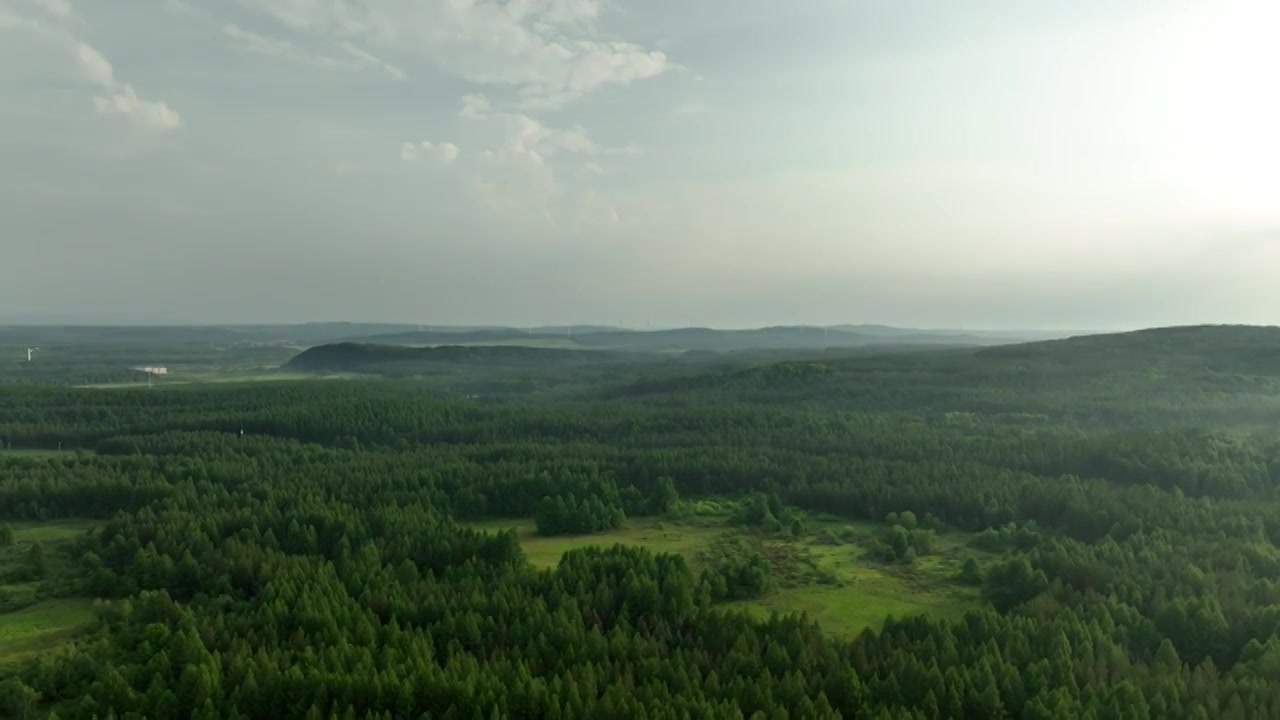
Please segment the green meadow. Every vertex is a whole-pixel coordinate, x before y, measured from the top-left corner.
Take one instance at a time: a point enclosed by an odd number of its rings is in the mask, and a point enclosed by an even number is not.
[[[251,369],[230,369],[208,368],[204,369],[173,369],[168,375],[154,377],[150,383],[143,379],[124,382],[94,383],[82,385],[79,387],[101,389],[118,389],[156,387],[216,383],[240,383],[359,379],[359,375],[352,373],[315,373],[295,371],[281,368]]]
[[[23,662],[42,652],[53,649],[72,639],[78,631],[90,623],[93,618],[93,601],[85,598],[62,598],[39,602],[21,609],[0,614],[0,669]]]
[[[726,548],[745,548],[761,553],[769,562],[775,587],[761,597],[727,604],[764,617],[774,612],[802,612],[834,635],[854,635],[867,628],[879,628],[887,617],[926,615],[954,620],[980,604],[977,590],[954,580],[966,558],[983,559],[984,554],[967,547],[963,533],[939,533],[933,553],[915,559],[911,564],[883,563],[867,558],[867,548],[886,527],[870,523],[851,523],[828,519],[806,523],[806,531],[796,538],[784,533],[771,534],[730,526],[726,517],[655,518],[629,518],[622,528],[590,535],[538,536],[533,520],[497,520],[472,523],[473,527],[491,532],[513,528],[530,563],[538,567],[554,567],[564,553],[578,548],[622,544],[640,546],[658,553],[675,553],[684,556],[695,573]],[[842,537],[838,544],[830,544],[833,533]]]
[[[93,619],[92,599],[72,596],[78,586],[75,580],[79,570],[70,551],[75,540],[94,527],[94,523],[81,520],[60,520],[48,522],[17,521],[6,524],[13,530],[13,544],[0,548],[0,668],[18,664],[68,641]],[[45,571],[35,575],[30,571],[32,548],[37,542],[41,545],[45,560]]]

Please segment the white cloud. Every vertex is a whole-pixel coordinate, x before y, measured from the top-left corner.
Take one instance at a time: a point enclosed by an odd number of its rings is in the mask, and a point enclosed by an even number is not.
[[[223,32],[236,45],[246,51],[286,59],[304,64],[323,66],[330,66],[335,63],[331,58],[311,53],[300,48],[291,42],[258,34],[244,29],[234,24],[228,24],[223,27]]]
[[[77,57],[82,68],[90,79],[97,84],[105,88],[110,88],[114,86],[115,82],[112,66],[101,53],[83,42],[77,42]]]
[[[491,151],[496,157],[525,156],[537,157],[538,161],[564,153],[589,155],[609,151],[602,148],[593,140],[585,129],[579,126],[566,129],[551,128],[533,116],[524,113],[495,111],[486,96],[475,94],[464,96],[459,113],[459,117],[487,130],[497,138],[498,147]]]
[[[603,165],[605,157],[637,153],[636,147],[601,147],[582,126],[553,127],[525,112],[498,110],[485,94],[473,93],[463,97],[456,117],[481,149],[471,156],[476,161],[460,164],[460,186],[486,215],[490,215],[523,237],[538,236],[545,240],[568,237],[564,233],[608,231],[622,222],[612,195],[589,189],[591,183],[612,171]],[[404,143],[401,147],[401,159],[416,160],[424,154],[420,144]]]
[[[338,46],[355,60],[357,65],[379,68],[395,79],[404,79],[407,75],[403,69],[384,60],[349,42],[343,42]]]
[[[458,185],[481,209],[521,232],[556,236],[568,228],[616,226],[620,216],[610,195],[588,192],[581,185],[614,172],[606,158],[638,153],[637,147],[602,147],[586,128],[571,121],[549,124],[539,111],[561,108],[604,87],[625,86],[675,69],[664,53],[616,38],[603,36],[599,26],[611,0],[239,0],[240,4],[276,22],[274,30],[244,22],[254,33],[233,25],[224,31],[244,49],[316,66],[340,67],[349,62],[403,78],[405,72],[382,58],[429,64],[439,71],[471,83],[472,89],[461,98],[456,129],[469,151],[464,156],[455,144],[420,141],[400,142],[398,155],[402,162],[456,167]]]
[[[18,13],[7,5],[0,6],[0,28],[21,27],[59,48],[70,51],[84,77],[98,87],[103,93],[94,97],[94,106],[98,114],[125,116],[144,128],[164,131],[181,127],[183,123],[180,114],[165,102],[145,100],[139,97],[133,85],[117,80],[112,63],[94,47],[78,39],[67,26],[75,13],[67,0],[29,0],[31,4],[52,19]]]
[[[516,89],[525,107],[534,108],[557,107],[606,85],[622,85],[662,74],[672,67],[665,54],[629,42],[597,39],[595,30],[604,6],[601,0],[382,0],[376,4],[345,0],[241,0],[242,4],[269,15],[292,31],[338,43],[358,41],[397,52],[423,57],[447,72],[477,84],[507,86]]]
[[[140,99],[131,85],[124,84],[108,97],[98,96],[94,98],[95,108],[99,114],[110,115],[123,115],[145,127],[161,131],[176,129],[182,126],[183,122],[180,115],[164,102],[148,101]]]
[[[112,64],[97,50],[83,42],[77,41],[76,53],[81,67],[89,78],[107,92],[107,96],[95,96],[94,105],[97,112],[103,115],[119,115],[127,117],[142,127],[162,131],[179,128],[183,124],[180,114],[164,102],[143,100],[137,94],[132,85],[118,82],[115,78]]]
[[[223,26],[223,33],[238,47],[245,51],[319,68],[335,70],[354,70],[368,68],[377,68],[397,79],[403,79],[407,74],[401,69],[348,42],[339,43],[338,47],[345,56],[340,57],[314,52],[285,39],[260,34],[230,23]]]
[[[48,14],[56,18],[63,19],[70,17],[72,14],[72,9],[68,0],[30,0]]]
[[[462,106],[459,112],[460,116],[466,118],[480,118],[492,112],[492,106],[487,97],[482,94],[473,93],[464,96],[462,99]]]
[[[400,160],[407,162],[413,162],[421,160],[433,162],[445,166],[453,164],[458,158],[460,154],[460,149],[457,145],[447,142],[438,144],[427,141],[417,143],[405,142],[401,144],[400,153]]]

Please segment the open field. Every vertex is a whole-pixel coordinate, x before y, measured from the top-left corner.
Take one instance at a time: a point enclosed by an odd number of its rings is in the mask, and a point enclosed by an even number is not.
[[[97,525],[96,521],[77,519],[61,519],[50,521],[41,522],[33,521],[14,521],[7,523],[14,530],[15,544],[19,546],[39,541],[47,545],[59,541],[67,540],[80,536]]]
[[[93,601],[83,598],[63,598],[41,602],[16,611],[0,614],[0,669],[22,662],[41,652],[54,648],[70,639],[93,619]]]
[[[66,457],[74,456],[78,450],[72,449],[61,450],[53,449],[34,449],[12,448],[0,448],[0,459],[8,457],[21,458],[33,458]],[[78,452],[93,452],[91,451],[82,449]]]
[[[737,603],[757,615],[767,615],[772,612],[804,612],[829,632],[839,635],[854,635],[869,627],[878,628],[887,616],[901,617],[925,614],[946,619],[958,619],[968,610],[979,606],[977,589],[957,584],[953,579],[963,563],[962,554],[954,549],[943,549],[941,555],[931,555],[918,558],[910,565],[886,564],[867,560],[859,544],[823,545],[810,541],[804,544],[808,561],[821,571],[829,572],[836,582],[829,584],[810,584],[780,588],[758,599]],[[874,530],[866,527],[866,539],[873,537]]]
[[[359,375],[351,373],[312,373],[278,369],[202,369],[198,370],[175,370],[164,376],[153,378],[151,385],[156,387],[210,383],[278,382],[289,381],[359,379]],[[101,389],[138,388],[148,386],[148,382],[144,379],[139,381],[87,384],[78,387]]]
[[[79,591],[75,579],[80,570],[68,550],[72,542],[96,525],[92,520],[64,519],[46,522],[14,521],[5,524],[13,531],[13,545],[0,548],[0,669],[26,660],[38,653],[55,647],[69,639],[92,618],[92,600],[85,598],[68,596]],[[29,571],[32,548],[37,542],[43,547],[46,566],[44,574],[33,574]]]
[[[708,546],[713,539],[724,532],[724,528],[713,524],[671,523],[652,518],[641,518],[628,521],[623,528],[591,535],[541,537],[537,534],[533,520],[498,520],[473,523],[474,528],[494,531],[515,528],[522,548],[531,563],[538,567],[554,567],[566,552],[584,547],[599,546],[607,547],[617,544],[638,545],[659,553],[675,553],[684,555],[696,568],[698,552]]]
[[[540,537],[532,520],[500,520],[472,523],[472,527],[492,531],[515,528],[527,558],[536,567],[554,567],[565,552],[584,547],[620,544],[638,545],[660,553],[678,553],[685,557],[696,574],[705,565],[714,548],[735,536],[768,558],[777,587],[761,597],[729,604],[765,617],[772,612],[805,612],[834,635],[854,635],[868,627],[878,628],[886,617],[924,614],[953,620],[979,605],[977,589],[958,584],[953,580],[966,558],[982,556],[964,545],[962,534],[940,534],[934,554],[921,557],[909,565],[878,563],[865,558],[865,546],[884,528],[873,523],[821,522],[812,524],[809,531],[797,539],[782,534],[765,535],[728,526],[726,517],[676,519],[630,518],[622,528],[593,535]],[[818,540],[817,531],[839,527],[850,538],[838,545],[824,545]],[[814,581],[819,574],[827,580]]]

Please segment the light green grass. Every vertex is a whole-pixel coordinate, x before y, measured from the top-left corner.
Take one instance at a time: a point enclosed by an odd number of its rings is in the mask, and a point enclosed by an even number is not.
[[[493,531],[515,528],[522,548],[532,565],[539,567],[555,567],[565,552],[591,546],[609,547],[616,544],[636,545],[647,548],[657,553],[673,553],[683,555],[693,563],[699,550],[706,547],[712,539],[722,533],[724,529],[708,524],[681,523],[675,524],[651,518],[631,519],[621,528],[592,535],[547,537],[538,535],[533,520],[504,520],[473,523],[474,528]]]
[[[923,614],[945,619],[957,619],[980,604],[976,589],[959,585],[953,580],[966,558],[974,555],[960,534],[944,533],[937,538],[935,554],[919,558],[912,565],[887,565],[866,560],[862,543],[872,540],[883,528],[881,524],[827,519],[814,523],[805,537],[751,536],[767,556],[786,555],[793,563],[797,554],[834,575],[838,584],[819,584],[812,582],[792,587],[781,587],[760,598],[730,604],[765,618],[772,612],[804,612],[831,634],[853,636],[867,628],[879,628],[888,616],[903,617]],[[697,574],[702,558],[718,539],[733,531],[722,517],[675,520],[646,518],[628,520],[624,528],[588,536],[546,537],[537,535],[533,520],[504,520],[473,523],[474,528],[492,531],[515,528],[524,553],[535,567],[554,567],[566,551],[589,546],[609,546],[619,543],[645,547],[653,551],[682,554]],[[823,545],[816,542],[817,529],[839,530],[851,526],[856,540],[838,545]],[[777,553],[785,545],[798,552]]]
[[[316,380],[351,379],[359,377],[352,373],[312,373],[279,369],[256,370],[200,371],[174,374],[176,380],[194,383],[224,383]]]
[[[0,669],[26,660],[41,652],[54,648],[70,639],[93,619],[93,604],[91,600],[80,598],[67,598],[42,602],[10,613],[0,614]]]
[[[77,630],[92,618],[92,601],[84,598],[52,598],[75,591],[75,578],[81,571],[67,550],[77,538],[97,526],[98,522],[81,519],[61,519],[46,522],[10,521],[6,523],[14,532],[14,545],[0,549],[0,574],[10,581],[0,585],[0,605],[8,612],[0,612],[0,672],[6,666],[28,659],[37,653],[56,646],[72,637]],[[37,577],[25,573],[32,544],[39,542],[44,546],[47,568],[45,575]]]
[[[959,585],[953,580],[963,563],[963,557],[954,548],[959,539],[945,536],[938,543],[939,554],[918,558],[910,565],[884,564],[865,560],[863,547],[857,544],[827,545],[810,545],[810,557],[819,568],[831,571],[839,584],[782,588],[758,599],[737,604],[756,614],[765,616],[774,611],[805,612],[832,634],[853,636],[869,627],[878,629],[888,616],[903,617],[922,614],[945,619],[959,619],[968,610],[979,606],[977,589]]]
[[[755,615],[765,617],[774,612],[804,612],[830,634],[852,637],[868,628],[879,629],[888,616],[901,617],[924,615],[945,619],[960,619],[967,610],[978,607],[977,591],[957,587],[949,592],[918,592],[899,582],[867,576],[845,587],[825,586],[810,586],[780,590],[759,599],[734,603]]]
[[[76,450],[72,449],[57,450],[55,449],[29,449],[7,448],[0,448],[0,459],[7,457],[30,458],[65,457],[72,457],[76,454]],[[92,452],[87,450],[81,452]]]
[[[75,562],[64,549],[77,538],[97,524],[83,520],[59,520],[47,522],[15,521],[6,523],[14,532],[14,545],[0,548],[0,598],[0,612],[26,607],[65,589],[67,579],[72,578],[80,572]],[[31,546],[37,542],[44,544],[47,570],[43,577],[34,577],[27,574]]]
[[[353,373],[313,373],[276,369],[201,369],[197,370],[175,370],[164,376],[153,379],[152,387],[199,384],[297,381],[312,380],[335,380],[358,379],[363,376]],[[148,387],[148,382],[138,381],[92,384],[83,385],[78,387],[96,389],[124,389]]]
[[[47,544],[53,542],[76,538],[97,525],[96,521],[77,519],[61,519],[52,521],[41,522],[31,521],[15,521],[6,523],[14,530],[15,544],[19,545],[39,541]]]

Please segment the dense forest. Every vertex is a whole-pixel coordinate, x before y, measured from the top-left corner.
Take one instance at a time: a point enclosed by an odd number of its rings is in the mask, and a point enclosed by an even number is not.
[[[312,347],[289,360],[288,367],[301,370],[344,371],[383,374],[397,373],[408,375],[424,372],[434,365],[498,366],[508,368],[537,367],[567,367],[649,359],[644,356],[631,356],[619,353],[519,346],[476,346],[448,345],[421,347],[345,342]]]
[[[632,363],[567,374],[560,392],[467,397],[425,382],[348,380],[235,383],[106,390],[23,384],[0,387],[0,520],[22,528],[75,519],[93,528],[56,547],[14,546],[4,583],[33,583],[33,602],[62,597],[99,598],[94,619],[72,642],[1,667],[0,700],[15,717],[104,718],[573,718],[1280,718],[1280,329],[1204,326],[1004,347],[874,355],[836,353],[698,364]],[[927,561],[941,532],[979,550],[955,579],[981,599],[961,617],[893,616],[853,636],[835,634],[803,613],[750,614],[740,605],[789,581],[751,538],[822,536],[821,517],[885,528],[860,561],[889,569]],[[708,498],[739,509],[722,521],[737,533],[708,560],[621,544],[574,548],[549,567],[533,565],[514,531],[482,531],[479,520],[532,518],[538,534],[553,538],[603,532],[646,517],[673,523]],[[500,357],[511,351],[469,349],[467,356]],[[15,543],[0,530],[0,550]]]

